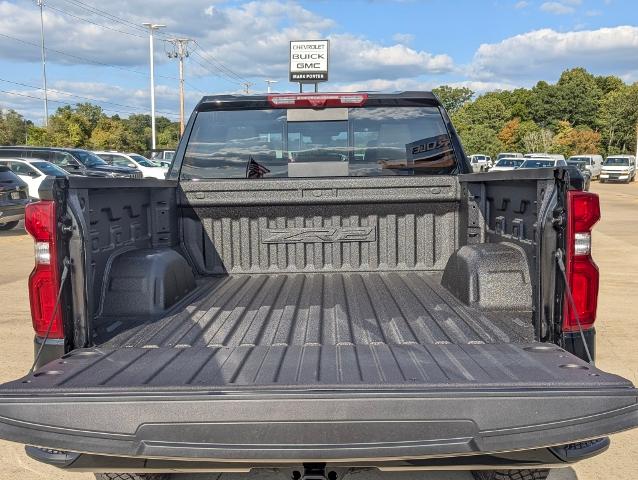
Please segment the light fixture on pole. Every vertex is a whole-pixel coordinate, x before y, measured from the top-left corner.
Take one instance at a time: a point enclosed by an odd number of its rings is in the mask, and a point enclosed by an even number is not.
[[[268,79],[264,81],[267,85],[267,93],[271,93],[271,85],[279,82],[276,80],[270,80]]]
[[[45,39],[44,32],[43,8],[45,4],[45,0],[36,0],[36,4],[40,10],[41,36],[41,52],[42,70],[43,80],[44,102],[44,126],[47,127],[48,125],[48,93],[47,89],[46,66]]]
[[[151,148],[155,151],[156,145],[156,138],[155,115],[155,95],[154,72],[154,31],[164,27],[166,25],[149,23],[148,22],[141,24],[149,29],[149,37],[150,75],[151,97],[151,120],[152,142]]]

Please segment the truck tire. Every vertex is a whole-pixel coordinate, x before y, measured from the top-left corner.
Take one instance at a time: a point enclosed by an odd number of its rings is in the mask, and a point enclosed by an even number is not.
[[[97,480],[169,480],[169,474],[146,474],[124,473],[103,473],[99,474],[95,474]]]
[[[12,222],[0,223],[0,231],[9,230],[13,229],[16,225],[17,226],[19,222],[17,221],[10,221]]]
[[[551,470],[547,469],[528,469],[526,470],[498,470],[472,471],[472,474],[475,480],[546,480]]]

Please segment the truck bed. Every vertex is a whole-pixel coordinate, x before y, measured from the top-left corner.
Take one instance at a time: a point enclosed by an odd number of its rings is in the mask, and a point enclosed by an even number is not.
[[[472,370],[484,370],[468,358],[475,345],[533,342],[533,330],[529,313],[485,312],[463,305],[441,286],[432,275],[421,272],[375,272],[371,273],[341,273],[229,275],[202,279],[196,292],[164,318],[149,320],[115,318],[102,320],[96,343],[106,350],[131,348],[130,355],[146,355],[145,349],[160,349],[166,353],[151,352],[149,356],[164,355],[160,364],[169,364],[188,357],[189,375],[173,375],[181,383],[193,382],[206,364],[221,367],[221,372],[211,371],[213,385],[225,379],[261,382],[266,384],[343,383],[415,383],[445,378],[447,369],[453,369],[452,377],[466,378]],[[198,352],[181,353],[176,350],[192,349]],[[439,347],[428,350],[432,344]]]

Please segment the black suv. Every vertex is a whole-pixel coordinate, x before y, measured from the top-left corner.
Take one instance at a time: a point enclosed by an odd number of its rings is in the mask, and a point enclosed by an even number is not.
[[[14,174],[8,167],[0,165],[0,230],[9,230],[15,227],[24,216],[25,207],[29,202],[28,188],[27,184]]]
[[[62,168],[73,175],[108,177],[113,177],[142,178],[142,174],[138,169],[110,165],[93,153],[84,149],[62,148],[39,147],[17,146],[0,147],[0,158],[36,158],[48,161]]]

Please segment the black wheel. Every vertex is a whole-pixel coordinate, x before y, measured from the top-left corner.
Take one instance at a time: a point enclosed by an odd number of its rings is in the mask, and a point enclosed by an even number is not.
[[[20,221],[10,221],[12,222],[0,223],[0,230],[10,230],[17,226],[19,222]]]
[[[104,473],[100,474],[95,474],[97,480],[169,480],[169,474],[146,474],[124,473]]]
[[[496,470],[472,471],[473,479],[480,480],[546,480],[550,471],[549,469],[529,469],[527,470]]]

